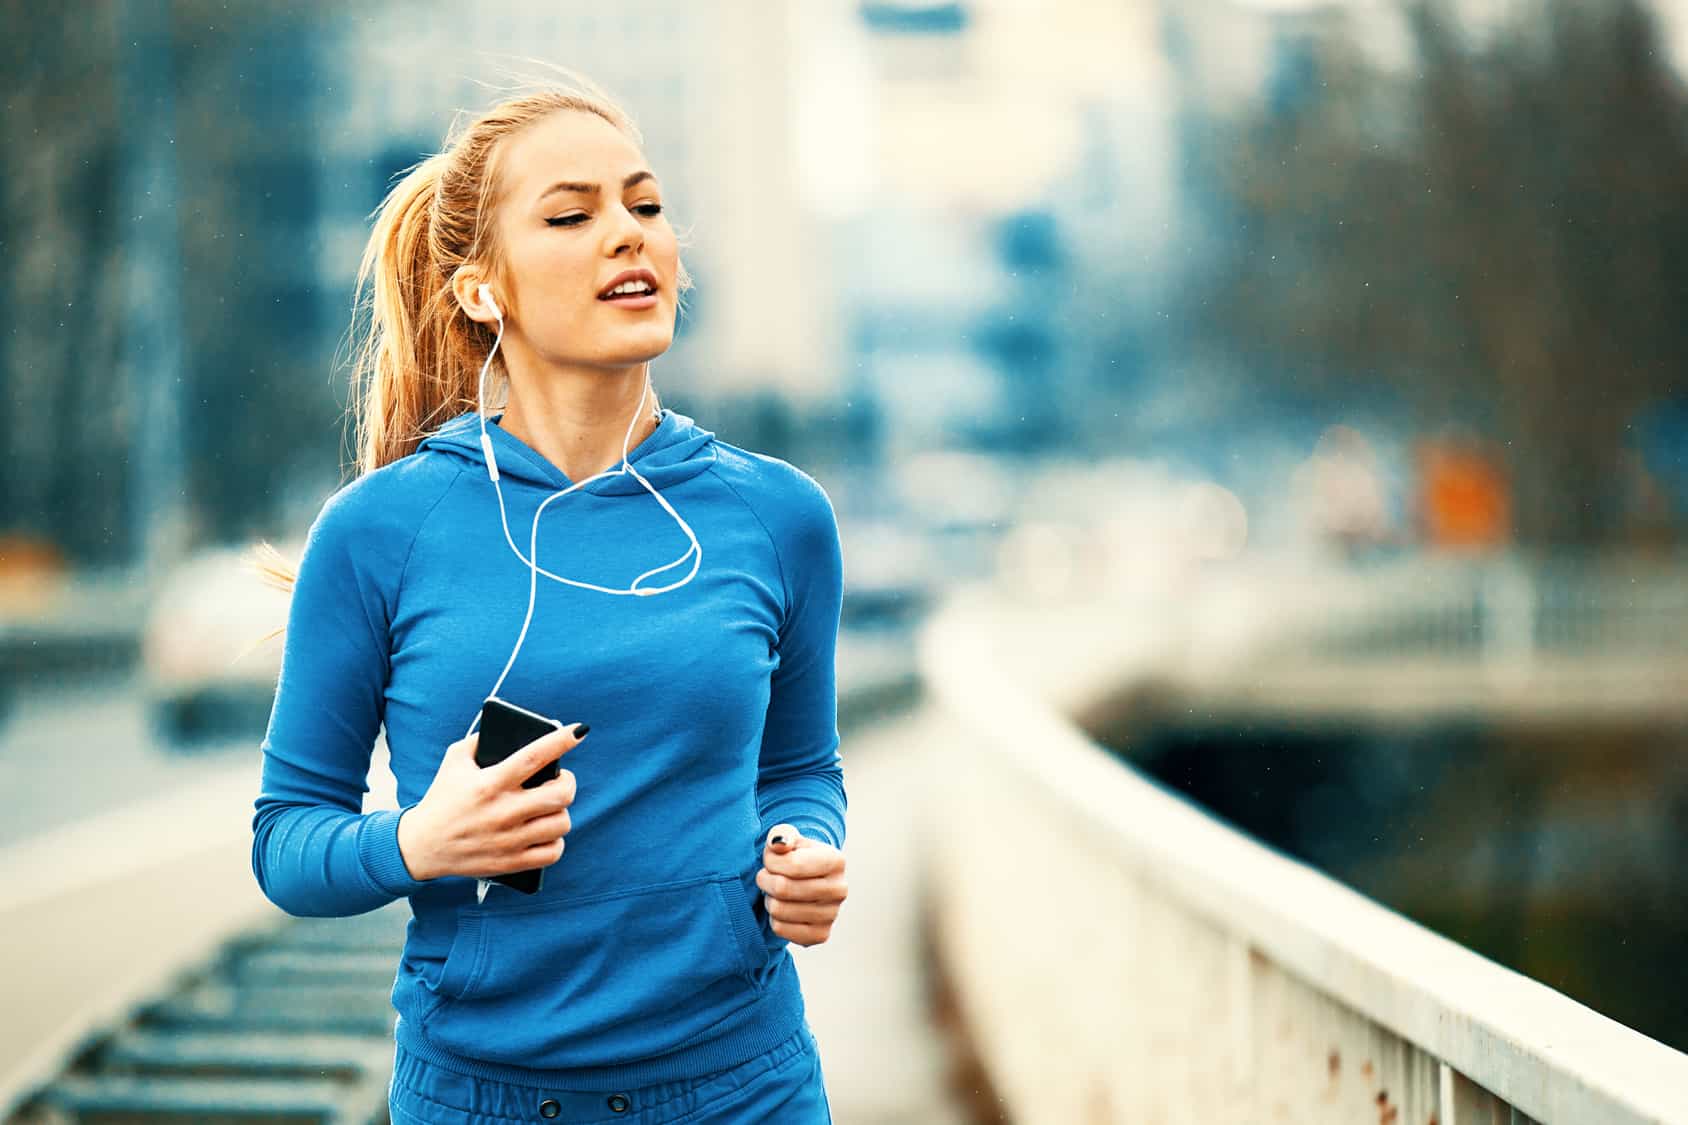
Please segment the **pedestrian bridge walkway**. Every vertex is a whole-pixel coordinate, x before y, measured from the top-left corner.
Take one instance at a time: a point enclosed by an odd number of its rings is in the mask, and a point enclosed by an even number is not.
[[[1084,735],[1073,718],[1167,663],[1163,636],[1142,618],[1142,605],[1014,599],[978,589],[955,597],[922,634],[920,665],[939,720],[930,784],[921,799],[924,878],[939,954],[956,985],[969,1035],[1011,1120],[1023,1122],[1177,1122],[1584,1123],[1688,1122],[1688,1057],[1433,933],[1337,882],[1243,835],[1124,765]]]

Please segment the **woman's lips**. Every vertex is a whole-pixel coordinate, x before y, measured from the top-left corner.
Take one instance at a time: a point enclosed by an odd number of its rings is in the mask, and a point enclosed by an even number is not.
[[[655,292],[648,294],[608,297],[598,299],[603,303],[619,306],[631,310],[647,309],[653,307],[658,303]]]

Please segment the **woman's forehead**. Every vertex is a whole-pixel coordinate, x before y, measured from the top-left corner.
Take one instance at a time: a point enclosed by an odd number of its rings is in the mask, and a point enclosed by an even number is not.
[[[634,141],[598,116],[580,112],[560,112],[547,117],[513,139],[506,165],[512,187],[523,202],[531,202],[556,183],[572,183],[598,186],[602,190],[619,191],[626,178],[649,167]]]

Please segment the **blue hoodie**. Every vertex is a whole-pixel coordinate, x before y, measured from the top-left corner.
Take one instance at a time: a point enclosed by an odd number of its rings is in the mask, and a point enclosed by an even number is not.
[[[690,583],[653,597],[615,596],[540,578],[532,626],[498,695],[563,723],[588,722],[592,732],[560,761],[578,779],[566,849],[533,897],[494,883],[479,904],[473,876],[413,879],[396,844],[399,818],[425,794],[447,746],[464,735],[509,658],[528,606],[530,571],[506,545],[473,411],[456,416],[409,455],[349,483],[329,497],[309,530],[294,589],[254,815],[253,870],[267,898],[293,916],[352,916],[408,896],[413,914],[391,995],[397,1038],[419,1056],[463,1073],[567,1087],[643,1084],[697,1076],[756,1056],[794,1033],[805,1016],[794,960],[770,926],[755,881],[768,829],[781,822],[842,848],[846,807],[836,720],[835,651],[842,593],[842,558],[834,509],[819,484],[787,462],[733,446],[670,409],[628,458],[693,528],[704,554]],[[539,565],[567,578],[619,588],[690,547],[682,530],[635,478],[625,473],[597,479],[547,506],[539,530]],[[535,509],[570,480],[542,455],[489,419],[512,536],[525,552]],[[401,809],[362,812],[372,746],[383,723]],[[665,585],[688,573],[690,560],[641,584]]]

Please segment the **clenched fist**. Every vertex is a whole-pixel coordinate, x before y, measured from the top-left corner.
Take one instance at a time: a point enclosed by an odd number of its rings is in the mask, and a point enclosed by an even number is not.
[[[845,853],[827,843],[801,836],[793,826],[781,823],[772,828],[764,848],[763,867],[756,876],[756,884],[762,891],[772,930],[779,936],[805,947],[825,943],[847,894]]]

